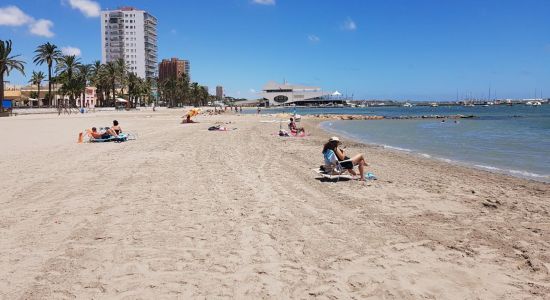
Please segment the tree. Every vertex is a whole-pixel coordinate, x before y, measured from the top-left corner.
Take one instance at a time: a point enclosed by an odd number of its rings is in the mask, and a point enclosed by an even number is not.
[[[103,105],[104,101],[104,92],[107,86],[105,82],[105,78],[103,76],[104,65],[102,65],[100,61],[96,60],[91,65],[91,70],[90,83],[94,86],[96,87],[97,102],[99,106]]]
[[[62,53],[57,47],[57,46],[48,42],[44,44],[39,46],[35,51],[36,54],[34,58],[34,63],[40,65],[46,63],[48,67],[48,104],[51,105],[52,101],[52,72],[53,62],[57,63],[58,59],[61,57]]]
[[[209,95],[207,88],[204,86],[200,86],[200,93],[201,105],[204,106],[208,105]]]
[[[3,112],[4,86],[4,76],[9,76],[10,71],[14,69],[18,71],[24,75],[24,66],[25,62],[15,59],[21,55],[15,55],[11,56],[12,46],[12,40],[0,40],[0,112]]]
[[[62,84],[62,88],[65,94],[69,95],[70,106],[75,106],[75,95],[81,91],[79,79],[77,76],[81,66],[80,59],[73,55],[63,55],[58,61],[56,68],[56,72],[61,79]]]
[[[114,62],[108,62],[105,66],[104,72],[102,76],[105,76],[105,79],[108,80],[110,89],[112,90],[112,98],[113,104],[116,100],[116,95],[115,91],[117,74],[118,74],[117,68]]]
[[[40,107],[40,98],[41,84],[42,82],[45,78],[45,74],[41,71],[38,72],[34,71],[33,72],[29,81],[30,84],[33,85],[37,85],[38,92],[37,93],[38,106]]]
[[[120,92],[123,97],[124,93],[124,88],[126,84],[127,80],[128,70],[127,66],[125,63],[124,59],[120,58],[115,61],[115,63],[116,71],[120,88]]]
[[[81,107],[85,106],[85,102],[86,88],[91,79],[93,72],[93,67],[90,63],[85,65],[81,65],[78,69],[79,70],[78,75],[78,79],[80,87],[82,92],[81,101]]]
[[[141,83],[141,78],[138,77],[135,73],[131,72],[130,72],[127,77],[128,87],[128,92],[129,100],[136,108],[137,104],[137,100],[139,97],[141,93],[140,91],[142,82]]]
[[[191,104],[195,106],[199,105],[200,103],[200,87],[197,82],[193,82],[191,86]]]
[[[190,81],[189,77],[186,73],[182,73],[180,77],[178,78],[177,83],[177,90],[178,98],[180,101],[180,103],[187,105],[191,104],[190,103],[189,99],[190,95]]]

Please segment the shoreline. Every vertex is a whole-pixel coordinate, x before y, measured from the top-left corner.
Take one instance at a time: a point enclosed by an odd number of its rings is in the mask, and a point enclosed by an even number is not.
[[[322,120],[318,120],[315,126],[326,133],[340,135],[346,139],[354,142],[363,144],[372,147],[381,147],[388,150],[407,155],[410,155],[419,158],[431,160],[439,162],[467,168],[479,171],[490,172],[488,173],[513,177],[514,178],[537,182],[540,183],[550,184],[550,179],[545,180],[548,176],[537,174],[522,170],[503,169],[498,167],[481,165],[471,162],[456,160],[449,158],[436,156],[410,149],[405,149],[390,145],[365,142],[346,134],[346,133],[335,130],[331,130],[323,126],[323,124],[331,121]]]

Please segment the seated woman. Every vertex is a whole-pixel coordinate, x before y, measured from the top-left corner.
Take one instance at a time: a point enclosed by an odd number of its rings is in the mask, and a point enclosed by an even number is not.
[[[108,128],[102,133],[98,132],[96,127],[92,127],[92,130],[90,134],[91,134],[93,138],[98,139],[108,139],[112,137],[118,137],[118,135],[113,129],[109,128]]]
[[[113,126],[111,128],[117,135],[121,133],[122,131],[120,125],[119,127],[119,122],[117,120],[113,120]]]
[[[354,176],[358,174],[352,169],[357,165],[359,170],[360,180],[365,182],[364,173],[364,167],[368,165],[363,155],[364,154],[358,154],[351,158],[344,155],[344,151],[337,146],[341,143],[338,137],[331,137],[328,142],[324,146],[322,152],[325,158],[325,163],[328,164],[330,163],[330,157],[335,155],[339,162],[341,166]]]
[[[295,124],[294,118],[290,118],[290,123],[288,125],[290,131],[296,134],[305,133],[305,129],[302,127],[297,127],[296,122]]]

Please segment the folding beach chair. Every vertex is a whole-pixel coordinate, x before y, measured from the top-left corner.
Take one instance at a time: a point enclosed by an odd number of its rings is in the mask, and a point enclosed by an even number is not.
[[[331,180],[336,180],[345,179],[350,180],[355,178],[350,174],[345,174],[347,170],[342,167],[336,156],[331,150],[329,154],[324,154],[324,158],[325,164],[315,171],[324,178]]]

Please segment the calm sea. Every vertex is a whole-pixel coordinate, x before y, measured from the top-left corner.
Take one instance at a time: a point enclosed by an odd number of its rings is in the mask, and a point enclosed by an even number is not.
[[[396,107],[340,108],[321,109],[301,108],[271,109],[265,110],[264,113],[273,113],[281,111],[303,114],[348,114],[379,115],[389,117],[412,115],[474,115],[478,118],[467,119],[441,121],[436,119],[422,120],[334,121],[321,123],[323,128],[336,134],[363,142],[380,145],[398,150],[493,171],[541,181],[550,182],[550,104],[537,107],[521,105],[508,106],[444,107],[414,107],[410,108]]]

